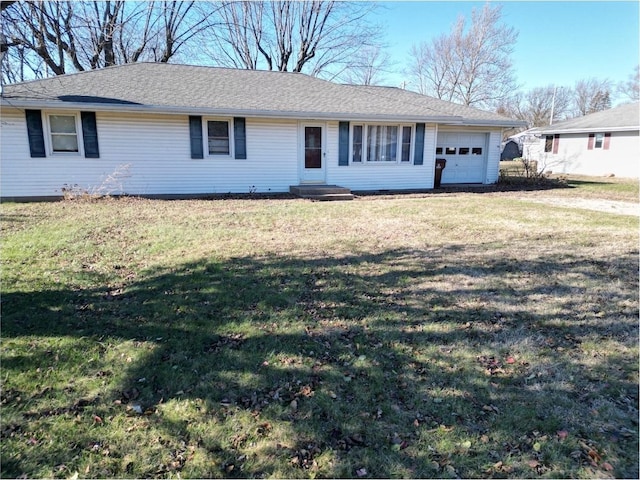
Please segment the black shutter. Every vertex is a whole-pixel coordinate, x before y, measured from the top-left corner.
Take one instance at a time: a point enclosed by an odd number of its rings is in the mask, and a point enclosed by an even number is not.
[[[33,158],[42,158],[46,157],[42,119],[41,112],[40,110],[25,110],[28,137],[30,152],[30,156]]]
[[[86,158],[100,158],[99,151],[96,118],[95,112],[81,112],[81,120],[83,137],[84,153]]]
[[[246,125],[245,118],[239,117],[234,117],[234,131],[235,159],[247,159],[246,144]]]
[[[338,166],[349,166],[349,122],[339,122],[339,159]]]
[[[191,151],[191,159],[204,159],[203,145],[202,120],[200,116],[189,116],[190,141]]]
[[[414,165],[423,165],[424,149],[425,127],[425,123],[416,123],[416,137],[415,142],[414,161]]]

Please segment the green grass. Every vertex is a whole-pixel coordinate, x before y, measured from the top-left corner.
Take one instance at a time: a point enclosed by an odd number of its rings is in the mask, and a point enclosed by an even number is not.
[[[300,200],[155,201],[135,199],[0,205],[2,220],[2,477],[9,477],[255,477],[303,478],[326,477],[638,477],[638,218],[512,201],[512,194],[456,193],[443,195],[367,197],[352,202],[316,203]]]

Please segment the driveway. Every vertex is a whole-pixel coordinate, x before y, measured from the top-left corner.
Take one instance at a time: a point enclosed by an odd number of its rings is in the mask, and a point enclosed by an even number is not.
[[[621,215],[629,215],[640,216],[640,203],[636,203],[601,199],[569,198],[546,196],[523,196],[519,199],[533,202],[571,208],[579,208],[604,212]]]

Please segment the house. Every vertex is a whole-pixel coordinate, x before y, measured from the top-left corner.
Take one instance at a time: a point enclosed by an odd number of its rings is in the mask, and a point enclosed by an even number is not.
[[[435,157],[448,159],[441,183],[491,184],[497,181],[503,128],[522,125],[520,121],[396,88],[342,85],[297,73],[243,70],[156,63],[136,63],[4,86],[1,98],[1,170],[0,195],[4,200],[60,197],[67,188],[98,192],[107,186],[110,193],[168,197],[257,192],[285,192],[299,184],[336,184],[356,191],[390,189],[431,189],[434,185]]]
[[[551,126],[531,129],[526,132],[529,138],[528,143],[523,144],[523,155],[525,159],[537,161],[539,171],[551,171],[555,173],[567,173],[598,176],[611,175],[622,177],[638,178],[640,174],[640,104],[637,102],[620,106],[558,123]]]

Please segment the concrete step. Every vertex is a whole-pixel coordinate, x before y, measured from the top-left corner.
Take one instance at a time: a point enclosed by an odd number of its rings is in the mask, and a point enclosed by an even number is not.
[[[332,194],[312,195],[306,195],[302,196],[302,198],[314,200],[319,201],[346,201],[354,199],[354,195],[350,193],[349,194],[343,193],[336,194]]]
[[[325,201],[340,200],[352,200],[354,197],[348,188],[341,187],[334,185],[298,185],[296,186],[291,186],[290,191],[291,193],[300,197],[315,200]]]
[[[352,193],[348,188],[341,187],[334,185],[304,185],[290,186],[290,193],[301,196],[306,195],[316,195],[333,194],[337,194]]]

